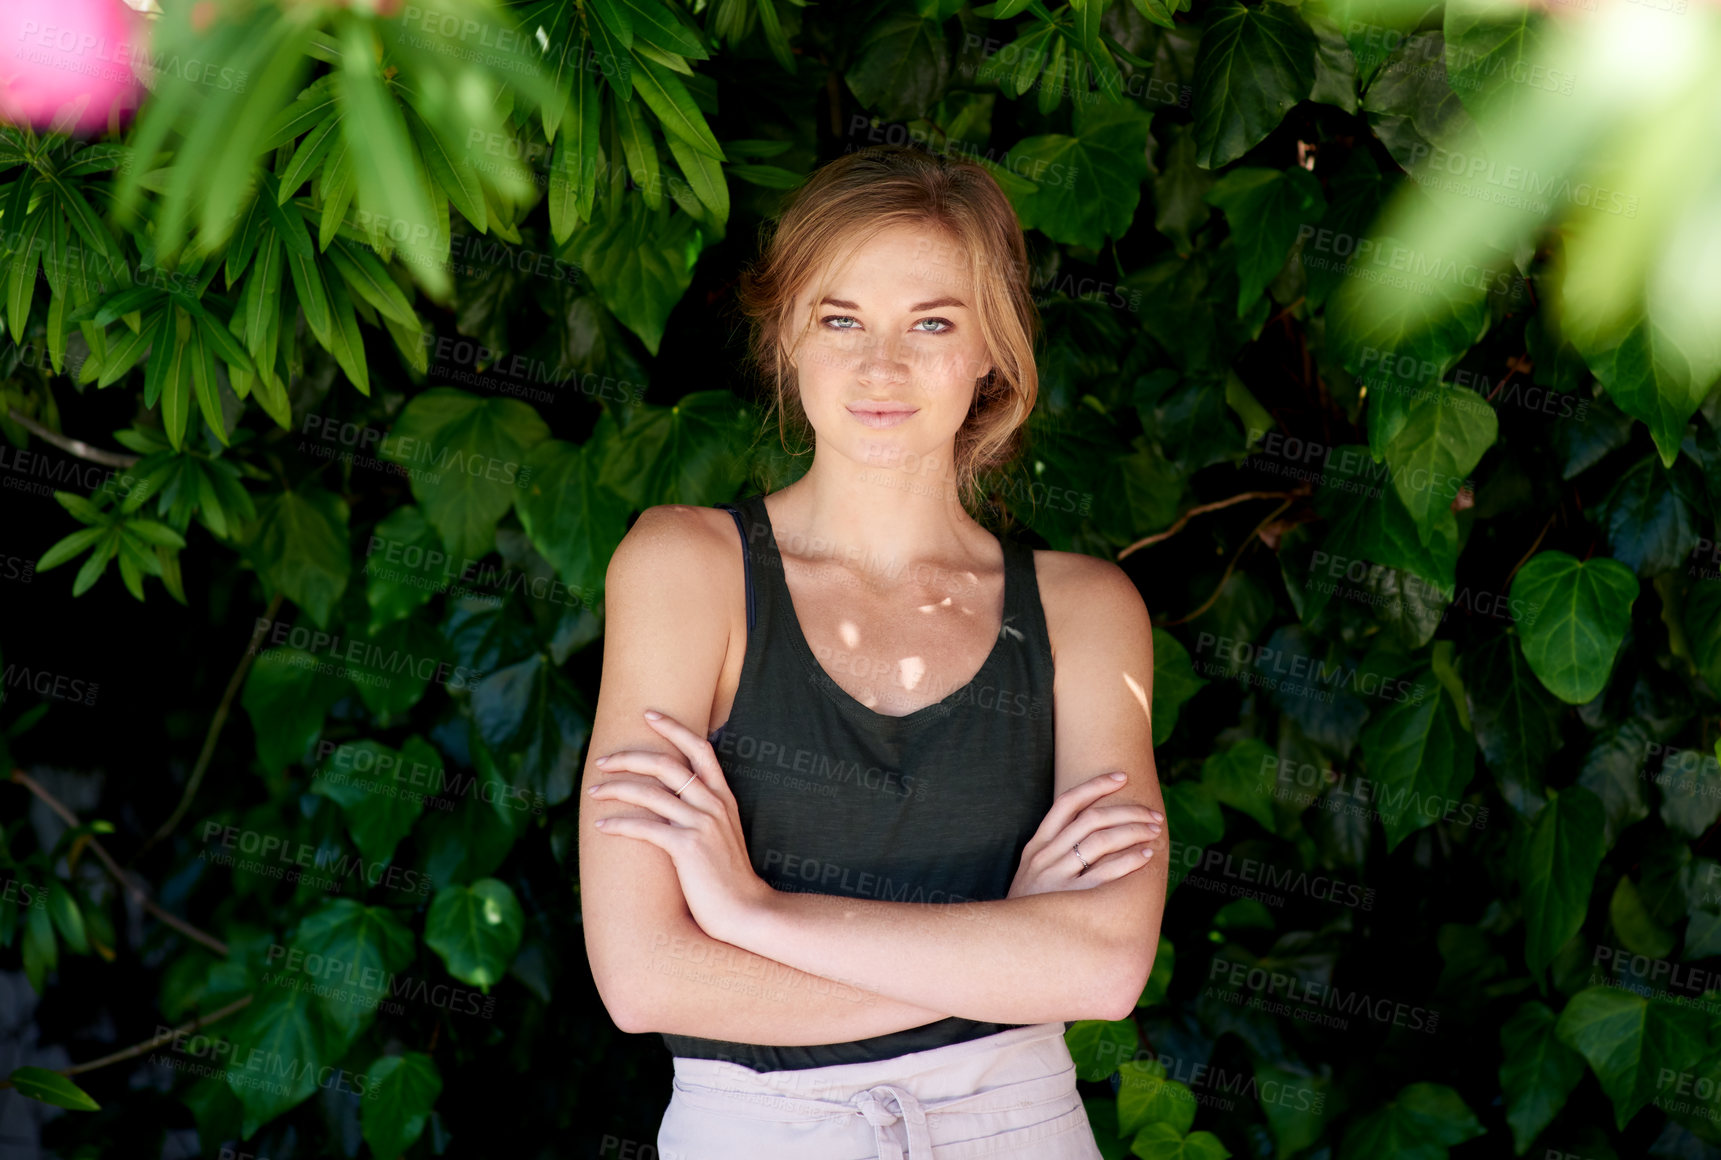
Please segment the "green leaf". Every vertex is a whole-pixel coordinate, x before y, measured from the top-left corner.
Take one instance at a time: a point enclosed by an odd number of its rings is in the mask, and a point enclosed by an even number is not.
[[[1712,689],[1721,692],[1721,584],[1711,579],[1692,584],[1686,594],[1683,611],[1686,634],[1692,649],[1695,666]]]
[[[47,1104],[75,1111],[100,1111],[100,1105],[70,1079],[58,1073],[41,1067],[25,1066],[14,1069],[7,1079],[22,1096]]]
[[[668,317],[691,283],[693,267],[706,239],[692,219],[665,206],[653,212],[641,198],[606,198],[600,202],[594,220],[574,227],[563,253],[581,268],[604,306],[639,337],[653,356],[657,355]]]
[[[38,996],[44,994],[47,975],[56,970],[58,963],[58,947],[51,920],[46,907],[30,906],[28,910],[22,944],[22,963],[27,980]]]
[[[1426,546],[1437,533],[1442,518],[1482,457],[1498,436],[1498,419],[1491,405],[1480,395],[1466,389],[1436,383],[1411,398],[1403,413],[1403,425],[1386,446],[1386,461],[1392,466],[1394,488],[1415,522],[1420,541]]]
[[[1553,959],[1562,946],[1581,930],[1594,878],[1603,854],[1603,814],[1599,798],[1580,785],[1561,791],[1550,791],[1551,801],[1535,818],[1527,844],[1523,848],[1521,878],[1525,919],[1525,960],[1531,972],[1540,973]]]
[[[1682,570],[1698,538],[1696,519],[1682,495],[1678,479],[1652,454],[1623,472],[1603,502],[1610,555],[1643,578]]]
[[[669,70],[648,58],[638,57],[631,77],[633,90],[658,118],[666,133],[679,139],[697,151],[719,161],[727,160],[719,143],[685,85]]]
[[[1169,141],[1163,146],[1158,174],[1153,179],[1155,214],[1154,227],[1171,241],[1179,254],[1187,256],[1195,248],[1190,235],[1210,220],[1212,210],[1205,197],[1215,180],[1211,171],[1197,164],[1194,130],[1192,125],[1172,123],[1167,130]]]
[[[327,903],[301,920],[291,943],[287,957],[272,964],[282,977],[281,984],[312,991],[320,983],[323,993],[315,996],[324,1016],[350,1040],[372,1021],[378,1004],[391,998],[393,976],[411,965],[416,955],[416,940],[411,930],[386,908],[365,905],[351,898],[338,898]]]
[[[891,121],[908,121],[924,116],[942,95],[949,81],[949,56],[941,23],[909,12],[897,12],[872,23],[843,79],[862,106]]]
[[[1151,117],[1132,102],[1119,106],[1101,106],[1075,115],[1075,135],[1051,134],[1026,138],[1014,146],[1005,158],[1006,169],[1038,183],[1035,192],[1012,199],[1024,228],[1038,229],[1056,241],[1098,249],[1108,240],[1127,234],[1139,202],[1142,186],[1149,174],[1146,151]]]
[[[1211,789],[1216,800],[1254,818],[1268,832],[1276,830],[1272,807],[1274,780],[1268,771],[1276,767],[1276,754],[1263,742],[1252,736],[1223,751],[1210,754],[1202,765],[1201,782]]]
[[[1158,937],[1158,944],[1149,977],[1137,1002],[1138,1009],[1166,1003],[1175,963],[1175,946],[1169,938],[1162,934]]]
[[[650,0],[612,0],[611,11],[624,11],[634,37],[664,52],[695,60],[710,60],[710,54],[696,33],[674,17],[666,5]]]
[[[380,451],[381,458],[417,469],[410,473],[411,492],[456,562],[455,573],[494,549],[496,522],[509,510],[525,481],[520,478],[527,451],[550,435],[548,426],[533,408],[519,400],[481,397],[452,388],[436,386],[413,397],[393,423]]]
[[[249,716],[256,739],[258,759],[270,774],[278,777],[288,765],[307,762],[320,735],[327,712],[339,699],[356,691],[344,675],[321,674],[317,667],[330,664],[328,656],[294,648],[274,648],[263,652],[252,664],[240,699]]]
[[[330,798],[339,804],[348,828],[367,861],[390,862],[400,841],[411,831],[424,806],[421,792],[415,791],[409,773],[441,769],[441,759],[421,739],[408,738],[412,751],[397,751],[365,738],[329,749],[315,774],[309,791]]]
[[[1639,316],[1628,327],[1604,329],[1589,320],[1570,317],[1563,318],[1564,333],[1620,410],[1647,424],[1664,467],[1672,467],[1691,418],[1721,375],[1721,342],[1701,349],[1684,349],[1646,317]]]
[[[572,795],[579,767],[579,756],[590,732],[591,715],[577,689],[540,652],[488,674],[477,686],[472,695],[472,714],[485,744],[501,755],[516,755],[512,764],[518,767],[521,781],[554,806]]]
[[[1237,314],[1241,317],[1278,273],[1300,232],[1323,215],[1327,204],[1314,174],[1297,166],[1286,170],[1247,167],[1234,169],[1223,175],[1206,195],[1206,201],[1223,210],[1236,244],[1239,291]]]
[[[81,529],[68,535],[50,547],[36,563],[35,570],[41,572],[51,569],[74,558],[96,541],[109,533],[109,527],[104,525]]]
[[[1520,651],[1514,635],[1499,632],[1462,658],[1468,679],[1469,706],[1477,742],[1509,805],[1528,818],[1546,802],[1542,790],[1546,763],[1563,742],[1560,714],[1564,706],[1537,681]]]
[[[1398,675],[1397,684],[1380,683],[1383,697],[1387,688],[1395,689],[1394,699],[1373,712],[1360,737],[1364,761],[1377,788],[1371,792],[1372,805],[1383,821],[1389,852],[1412,832],[1440,820],[1462,804],[1460,797],[1474,775],[1475,738],[1464,728],[1457,703],[1427,667],[1418,667]]]
[[[1630,876],[1622,876],[1617,883],[1609,908],[1610,922],[1624,947],[1634,953],[1654,959],[1665,959],[1677,945],[1676,936],[1649,913],[1636,885]]]
[[[1403,1087],[1392,1102],[1357,1119],[1345,1134],[1339,1160],[1375,1160],[1386,1156],[1399,1160],[1446,1160],[1449,1148],[1484,1135],[1486,1131],[1457,1092],[1443,1084],[1417,1083]]]
[[[595,600],[602,587],[609,560],[627,531],[629,504],[597,481],[602,463],[588,448],[549,438],[533,447],[528,454],[529,483],[514,495],[515,507],[527,535],[570,587],[579,591],[584,599]]]
[[[1617,654],[1630,624],[1630,611],[1638,592],[1638,581],[1623,563],[1600,557],[1582,563],[1563,551],[1541,551],[1520,568],[1511,583],[1509,600],[1538,608],[1535,618],[1519,627],[1523,654],[1533,672],[1548,690],[1568,704],[1585,704],[1606,687]]]
[[[1588,987],[1571,998],[1556,1023],[1557,1038],[1583,1055],[1613,1104],[1615,1129],[1622,1130],[1642,1107],[1666,1091],[1666,1075],[1678,1076],[1695,1072],[1706,1054],[1705,1020],[1693,1019],[1689,1008],[1662,998],[1649,999],[1614,986],[1604,984]]]
[[[1550,59],[1542,14],[1526,5],[1502,3],[1497,0],[1447,0],[1444,11],[1445,62],[1449,83],[1474,118],[1492,124],[1503,124],[1539,95],[1536,90],[1559,84],[1560,69],[1547,70]]]
[[[1118,1134],[1125,1136],[1133,1135],[1150,1123],[1166,1126],[1179,1136],[1186,1134],[1193,1125],[1196,1107],[1194,1095],[1185,1084],[1165,1078],[1165,1064],[1158,1060],[1138,1061],[1132,1059],[1119,1063],[1120,1080],[1117,1091]]]
[[[257,505],[257,518],[246,525],[241,534],[242,550],[271,593],[280,592],[304,609],[320,628],[328,627],[333,610],[345,590],[350,572],[347,505],[340,497],[309,482],[295,490],[267,495]]]
[[[1157,747],[1169,739],[1175,728],[1181,706],[1210,682],[1196,675],[1189,652],[1178,639],[1165,630],[1154,627],[1153,632],[1154,670],[1152,703],[1150,712],[1153,731],[1153,744]]]
[[[744,462],[738,448],[743,432],[751,431],[752,412],[727,390],[696,391],[670,407],[637,405],[627,426],[612,437],[607,447],[586,447],[588,465],[595,454],[603,456],[598,483],[615,491],[636,509],[671,503],[705,505],[732,497],[744,478]]]
[[[340,1053],[316,1008],[320,1002],[310,989],[263,988],[253,1003],[237,1016],[237,1023],[227,1029],[234,1050],[228,1057],[224,1078],[243,1108],[242,1137],[253,1136],[261,1126],[317,1093],[320,1070],[337,1062]]]
[[[415,504],[397,507],[378,523],[368,537],[362,574],[366,577],[366,600],[371,609],[370,627],[374,629],[407,616],[447,588],[461,569],[453,568],[438,533]]]
[[[48,885],[47,909],[55,927],[69,951],[79,954],[89,954],[90,947],[85,928],[84,916],[71,892],[60,879],[54,877]]]
[[[1231,1154],[1216,1135],[1201,1130],[1181,1137],[1170,1124],[1150,1123],[1139,1131],[1131,1142],[1131,1153],[1147,1160],[1228,1160]]]
[[[1105,1080],[1125,1062],[1133,1059],[1141,1045],[1139,1032],[1132,1018],[1117,1021],[1097,1020],[1081,1020],[1073,1022],[1065,1031],[1065,1040],[1076,1067],[1077,1078],[1094,1082]]]
[[[1215,170],[1242,156],[1275,129],[1289,109],[1309,96],[1315,79],[1316,38],[1292,6],[1268,2],[1252,9],[1235,0],[1221,0],[1210,8],[1196,57],[1194,115],[1198,165]]]
[[[1506,1104],[1506,1116],[1513,1133],[1515,1154],[1523,1155],[1543,1129],[1553,1122],[1584,1073],[1584,1059],[1555,1035],[1556,1016],[1545,1004],[1533,1000],[1521,1004],[1500,1029],[1501,1058],[1499,1077]]]
[[[525,917],[510,887],[495,878],[485,878],[469,886],[450,886],[438,891],[428,910],[424,941],[442,957],[450,974],[462,981],[485,990],[502,979],[519,946]]]
[[[382,1057],[371,1065],[368,1075],[376,1086],[377,1098],[366,1101],[361,1110],[362,1134],[374,1155],[380,1158],[397,1158],[420,1137],[442,1089],[442,1080],[433,1058],[421,1052],[408,1052],[403,1055]]]

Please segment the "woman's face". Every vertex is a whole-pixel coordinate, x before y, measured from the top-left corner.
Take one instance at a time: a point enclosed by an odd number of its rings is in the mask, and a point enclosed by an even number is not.
[[[792,348],[801,400],[822,453],[835,453],[861,464],[886,467],[928,462],[947,471],[954,438],[970,411],[978,381],[993,368],[978,326],[972,278],[965,255],[944,235],[923,227],[897,226],[882,232],[860,247],[846,264],[810,281],[797,300],[795,318],[812,320]],[[821,302],[811,301],[820,283],[825,287]]]

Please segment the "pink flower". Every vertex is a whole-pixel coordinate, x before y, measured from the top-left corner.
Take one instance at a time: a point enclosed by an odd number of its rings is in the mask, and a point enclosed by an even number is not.
[[[46,129],[63,115],[71,118],[64,127],[79,133],[97,133],[107,128],[111,112],[117,111],[122,121],[136,109],[139,88],[132,61],[147,62],[147,27],[143,18],[120,0],[5,0],[0,5],[0,120]]]

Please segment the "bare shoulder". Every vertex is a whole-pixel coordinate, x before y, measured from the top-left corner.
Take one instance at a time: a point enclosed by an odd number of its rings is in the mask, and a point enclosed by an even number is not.
[[[1052,550],[1035,550],[1036,577],[1055,657],[1061,650],[1077,650],[1151,647],[1151,626],[1147,609],[1135,584],[1117,563],[1083,553]]]
[[[663,581],[678,577],[697,583],[693,586],[708,590],[713,580],[726,574],[725,568],[739,552],[739,538],[731,514],[719,508],[667,503],[644,509],[621,541],[611,559],[608,570],[608,581],[651,580]]]

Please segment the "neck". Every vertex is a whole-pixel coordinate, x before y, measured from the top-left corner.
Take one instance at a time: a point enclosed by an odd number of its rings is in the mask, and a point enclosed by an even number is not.
[[[906,457],[888,464],[863,462],[814,449],[814,462],[803,477],[779,492],[781,519],[773,519],[781,549],[797,556],[814,556],[854,562],[869,560],[908,563],[974,553],[989,554],[992,537],[969,515],[956,497],[951,446],[940,457]]]

